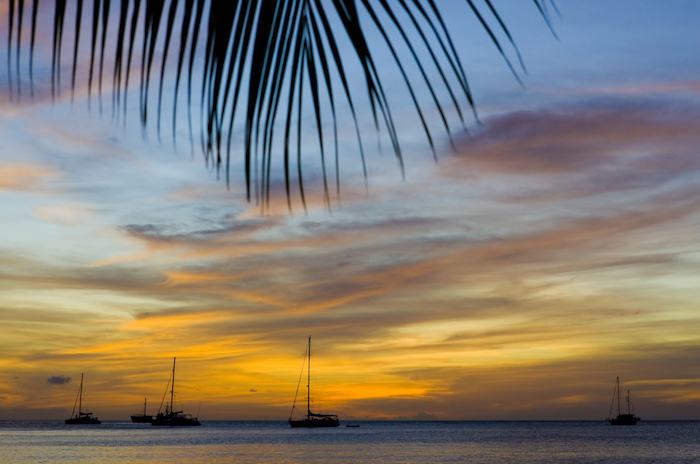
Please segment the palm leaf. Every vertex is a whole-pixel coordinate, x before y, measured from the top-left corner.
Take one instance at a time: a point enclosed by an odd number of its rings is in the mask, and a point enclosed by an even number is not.
[[[382,47],[390,54],[393,68],[397,69],[435,157],[435,139],[419,89],[426,89],[431,108],[437,111],[443,131],[451,140],[450,114],[454,111],[464,129],[465,124],[460,101],[465,100],[476,118],[475,105],[466,74],[437,2],[430,0],[154,0],[120,0],[117,33],[107,34],[113,10],[110,0],[93,0],[88,81],[88,105],[90,109],[96,64],[99,106],[102,113],[102,84],[107,46],[115,46],[112,70],[112,117],[126,116],[129,80],[140,21],[143,38],[140,51],[139,94],[139,121],[145,131],[148,123],[152,71],[159,65],[156,119],[156,130],[160,138],[164,84],[174,77],[172,132],[175,140],[178,93],[186,65],[187,109],[191,146],[194,146],[192,115],[193,85],[199,65],[201,82],[199,109],[201,124],[200,143],[205,159],[231,180],[232,157],[242,152],[247,197],[267,209],[271,203],[274,164],[280,162],[290,211],[294,175],[302,205],[306,208],[304,172],[302,168],[302,136],[308,135],[317,140],[324,201],[330,208],[330,169],[334,170],[335,196],[340,197],[340,154],[338,128],[342,111],[339,104],[342,99],[355,129],[360,160],[367,183],[367,171],[357,105],[364,100],[372,116],[376,133],[385,132],[403,172],[401,145],[388,98],[372,50]],[[82,25],[83,0],[57,0],[45,6],[33,0],[29,52],[29,89],[33,96],[33,69],[38,8],[54,8],[51,96],[58,99],[61,89],[61,55],[67,8],[75,10],[71,89],[75,93]],[[524,63],[508,27],[490,0],[465,0],[466,10],[473,13],[518,81],[518,74],[509,57],[512,52],[524,71]],[[24,0],[8,0],[8,72],[11,95],[22,95],[20,68]],[[364,97],[348,82],[349,63],[362,70]],[[551,29],[548,8],[557,9],[552,0],[533,0],[534,5]],[[300,119],[308,111],[313,116],[314,134],[306,134]],[[205,31],[203,59],[196,59],[201,30]],[[371,30],[380,36],[380,42],[369,45],[367,32]],[[166,65],[170,54],[177,54],[176,72]],[[242,133],[242,147],[233,147],[234,134]],[[278,126],[285,130],[279,142],[275,138]],[[176,36],[180,43],[171,53],[170,44]],[[295,162],[291,147],[295,140],[297,153]],[[326,140],[332,138],[332,157]],[[294,161],[297,165],[296,174],[292,174]]]

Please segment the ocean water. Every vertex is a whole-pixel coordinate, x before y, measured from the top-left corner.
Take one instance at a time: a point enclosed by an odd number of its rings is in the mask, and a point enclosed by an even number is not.
[[[84,426],[66,425],[61,421],[0,421],[0,463],[261,463],[432,463],[700,463],[700,421],[643,421],[634,427],[612,426],[602,421],[531,422],[431,421],[381,421],[353,422],[358,428],[341,427],[330,429],[291,429],[285,421],[204,421],[201,427],[165,428],[122,421],[104,421],[102,425]]]

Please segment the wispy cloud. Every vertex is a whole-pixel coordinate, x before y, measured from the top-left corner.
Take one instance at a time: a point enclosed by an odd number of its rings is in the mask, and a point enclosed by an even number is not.
[[[622,95],[641,96],[647,97],[651,96],[681,94],[700,95],[700,81],[694,80],[681,80],[683,81],[659,82],[655,82],[644,84],[635,83],[622,86],[599,87],[592,89],[587,92],[581,92],[581,94],[594,95],[609,95],[618,96]]]
[[[485,122],[484,129],[459,144],[457,158],[467,169],[471,168],[480,173],[489,172],[507,174],[547,176],[575,175],[588,181],[599,190],[629,187],[646,187],[682,173],[700,169],[700,160],[693,148],[697,139],[696,127],[700,121],[700,109],[674,107],[667,104],[632,104],[625,102],[609,102],[537,111],[520,112],[493,118]],[[457,176],[453,162],[443,172],[451,171]],[[593,184],[592,175],[605,181]]]
[[[0,192],[7,191],[30,193],[34,192],[37,188],[51,178],[56,176],[56,171],[43,166],[27,164],[0,164]]]

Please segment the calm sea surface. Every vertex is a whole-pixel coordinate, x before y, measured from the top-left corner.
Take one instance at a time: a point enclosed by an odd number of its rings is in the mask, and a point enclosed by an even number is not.
[[[340,427],[333,429],[291,429],[286,422],[244,421],[205,421],[201,427],[185,428],[165,428],[119,421],[105,421],[100,426],[70,426],[58,421],[0,421],[0,462],[5,463],[279,463],[471,463],[700,463],[700,421],[644,421],[633,427],[611,426],[602,421],[540,422],[381,422],[354,422],[359,428]]]

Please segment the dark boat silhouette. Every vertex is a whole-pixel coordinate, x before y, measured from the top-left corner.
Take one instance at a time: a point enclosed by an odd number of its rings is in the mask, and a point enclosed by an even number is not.
[[[626,399],[627,405],[627,413],[623,414],[621,410],[620,395],[619,376],[616,379],[616,384],[608,419],[606,420],[612,425],[634,425],[641,419],[632,412],[630,396],[629,390],[627,390],[627,395]],[[617,417],[612,417],[615,400],[617,400]]]
[[[147,415],[146,410],[147,403],[147,399],[145,397],[144,401],[144,405],[143,412],[139,414],[133,414],[130,416],[133,423],[152,423],[153,419],[153,415]]]
[[[310,387],[310,380],[311,346],[311,337],[309,337],[308,342],[307,355],[308,353],[307,378],[307,409],[305,418],[301,419],[294,419],[292,418],[296,405],[296,401],[298,393],[298,387],[288,422],[292,428],[307,428],[330,427],[339,427],[339,420],[337,415],[323,414],[312,413],[310,409],[311,394]]]
[[[80,425],[86,425],[101,424],[97,417],[92,417],[92,413],[82,411],[83,383],[83,375],[81,372],[81,382],[71,416],[71,418],[65,420],[65,424]],[[76,415],[76,405],[78,406],[78,411]]]
[[[173,358],[173,367],[171,377],[168,384],[171,387],[170,392],[170,403],[165,404],[164,412],[159,411],[156,416],[152,419],[151,424],[154,426],[200,426],[201,424],[197,418],[192,418],[190,414],[183,414],[183,411],[174,411],[174,394],[175,372],[175,364],[176,358]]]

